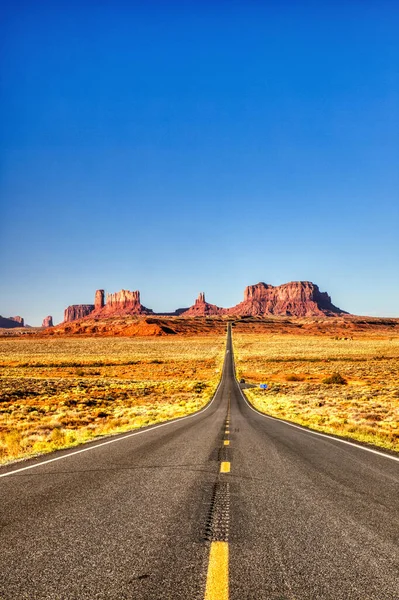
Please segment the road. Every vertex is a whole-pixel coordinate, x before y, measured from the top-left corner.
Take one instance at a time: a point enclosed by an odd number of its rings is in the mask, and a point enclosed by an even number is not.
[[[144,599],[237,600],[255,599],[292,600],[399,600],[399,459],[307,431],[258,414],[248,406],[235,380],[231,335],[228,331],[223,375],[215,398],[205,410],[181,420],[6,467],[0,468],[0,600]]]

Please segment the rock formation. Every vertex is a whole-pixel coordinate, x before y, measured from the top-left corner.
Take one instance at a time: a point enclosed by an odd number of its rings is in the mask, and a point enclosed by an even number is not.
[[[225,313],[225,309],[209,303],[205,301],[205,296],[204,292],[201,292],[195,302],[195,304],[181,314],[184,316],[204,316],[221,315]]]
[[[53,327],[53,320],[52,316],[48,316],[43,319],[42,326],[44,328]]]
[[[140,292],[136,291],[122,290],[116,293],[108,294],[104,303],[105,290],[100,289],[95,291],[95,304],[90,304],[70,305],[64,312],[64,322],[69,322],[81,319],[90,316],[98,318],[105,317],[127,315],[140,315],[151,314],[154,312],[142,305],[140,301]]]
[[[69,322],[84,318],[94,311],[94,304],[80,304],[78,305],[72,305],[67,307],[64,312],[64,322]]]
[[[278,286],[274,286],[267,284],[261,282],[255,285],[249,286],[244,290],[244,301],[226,311],[226,314],[242,316],[273,315],[279,315],[303,317],[320,316],[331,316],[346,313],[332,304],[330,296],[324,292],[320,292],[319,287],[311,282],[303,281],[297,281]]]
[[[115,293],[107,294],[107,299],[106,303],[108,308],[113,309],[118,309],[135,308],[140,305],[140,293],[141,292],[137,291],[122,290]]]
[[[228,310],[206,302],[204,293],[200,293],[194,305],[184,312],[182,316],[209,316],[213,315],[260,316],[275,315],[305,317],[318,316],[331,316],[346,313],[332,304],[328,294],[320,292],[318,286],[310,282],[302,281],[284,284],[280,286],[273,286],[269,284],[261,283],[249,286],[244,290],[244,301]]]
[[[277,315],[303,317],[326,316],[333,316],[347,313],[333,305],[328,294],[320,291],[317,285],[307,281],[298,281],[276,286],[261,282],[247,287],[244,292],[244,301],[233,307],[226,309],[207,302],[204,293],[200,293],[193,306],[187,309],[179,309],[173,313],[169,313],[170,316],[220,316],[224,315],[239,316],[258,316]],[[64,313],[64,322],[79,320],[89,316],[98,319],[115,316],[132,315],[154,315],[153,311],[142,305],[139,291],[124,290],[106,295],[106,302],[104,302],[104,290],[96,290],[94,304],[84,304],[68,306]],[[23,325],[23,318],[14,316],[14,320],[19,320],[17,326]]]
[[[104,316],[129,314],[133,315],[152,314],[153,311],[143,306],[140,301],[140,292],[138,291],[121,290],[121,291],[115,293],[107,294],[105,306],[99,311],[96,310],[96,314]]]
[[[20,317],[11,318],[7,318],[0,316],[0,328],[8,328],[6,329],[16,328],[24,326],[24,321],[25,320]],[[17,318],[22,320],[22,325],[19,320],[16,320]]]
[[[20,316],[16,316],[14,317],[9,317],[9,319],[14,321],[18,323],[18,326],[23,327],[24,327],[24,318],[23,318]]]
[[[96,290],[95,297],[95,310],[99,310],[103,308],[105,303],[104,300],[104,290],[100,289],[98,290]]]

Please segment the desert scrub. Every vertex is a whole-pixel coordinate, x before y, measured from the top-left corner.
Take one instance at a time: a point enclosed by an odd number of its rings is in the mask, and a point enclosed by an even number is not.
[[[270,386],[266,392],[257,388],[245,390],[245,394],[258,410],[270,415],[298,423],[319,431],[349,437],[393,450],[399,451],[399,338],[338,340],[314,336],[305,336],[241,334],[233,336],[238,375],[255,384],[266,383]]]
[[[333,374],[327,377],[321,381],[325,384],[331,385],[329,384],[345,385],[348,383],[346,379],[339,373],[338,372],[334,372]]]
[[[0,340],[0,463],[79,444],[99,436],[126,431],[188,414],[202,407],[210,400],[217,386],[223,361],[225,336],[201,338],[162,338],[150,339],[114,338]]]

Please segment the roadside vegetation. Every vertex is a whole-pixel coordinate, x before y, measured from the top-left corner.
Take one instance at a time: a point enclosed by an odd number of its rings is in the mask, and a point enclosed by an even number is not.
[[[0,463],[79,444],[101,436],[122,432],[186,415],[206,405],[216,389],[221,372],[225,341],[225,336],[187,338],[189,337],[158,338],[11,339],[0,341]]]
[[[234,340],[237,375],[257,386],[244,391],[248,399],[261,412],[306,426],[316,430],[341,436],[348,437],[399,452],[399,336],[382,339],[368,339],[364,336],[353,339],[340,339],[312,336],[241,334],[235,333]],[[259,387],[259,383],[267,383],[268,389],[262,391]]]

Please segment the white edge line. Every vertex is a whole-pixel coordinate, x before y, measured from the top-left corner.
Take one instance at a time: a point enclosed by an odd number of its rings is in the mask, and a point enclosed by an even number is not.
[[[245,396],[236,380],[237,385],[241,395],[248,406],[252,410],[259,415],[267,419],[270,419],[289,426],[300,430],[303,432],[322,437],[331,440],[355,447],[356,448],[373,453],[386,458],[399,462],[399,457],[392,456],[392,455],[375,450],[362,445],[351,442],[335,436],[331,435],[324,434],[305,427],[300,426],[285,420],[265,414],[253,407]]]
[[[174,424],[183,420],[197,416],[211,407],[216,398],[223,380],[225,363],[226,359],[226,353],[223,364],[222,375],[219,382],[212,399],[203,409],[192,414],[162,423],[142,430],[133,432],[126,435],[122,435],[95,445],[71,452],[58,457],[42,461],[38,463],[17,469],[6,473],[0,474],[0,478],[9,476],[54,462],[60,460],[107,445],[118,442],[137,435],[148,433],[158,428]]]
[[[352,446],[356,448],[376,454],[382,457],[390,459],[399,462],[399,458],[383,452],[369,448],[360,444],[354,443],[332,435],[324,434],[302,426],[300,426],[285,420],[265,414],[253,407],[244,394],[240,387],[236,377],[235,362],[233,353],[234,380],[241,395],[248,407],[257,414],[267,419],[276,421],[297,429],[303,432],[318,436]]]

